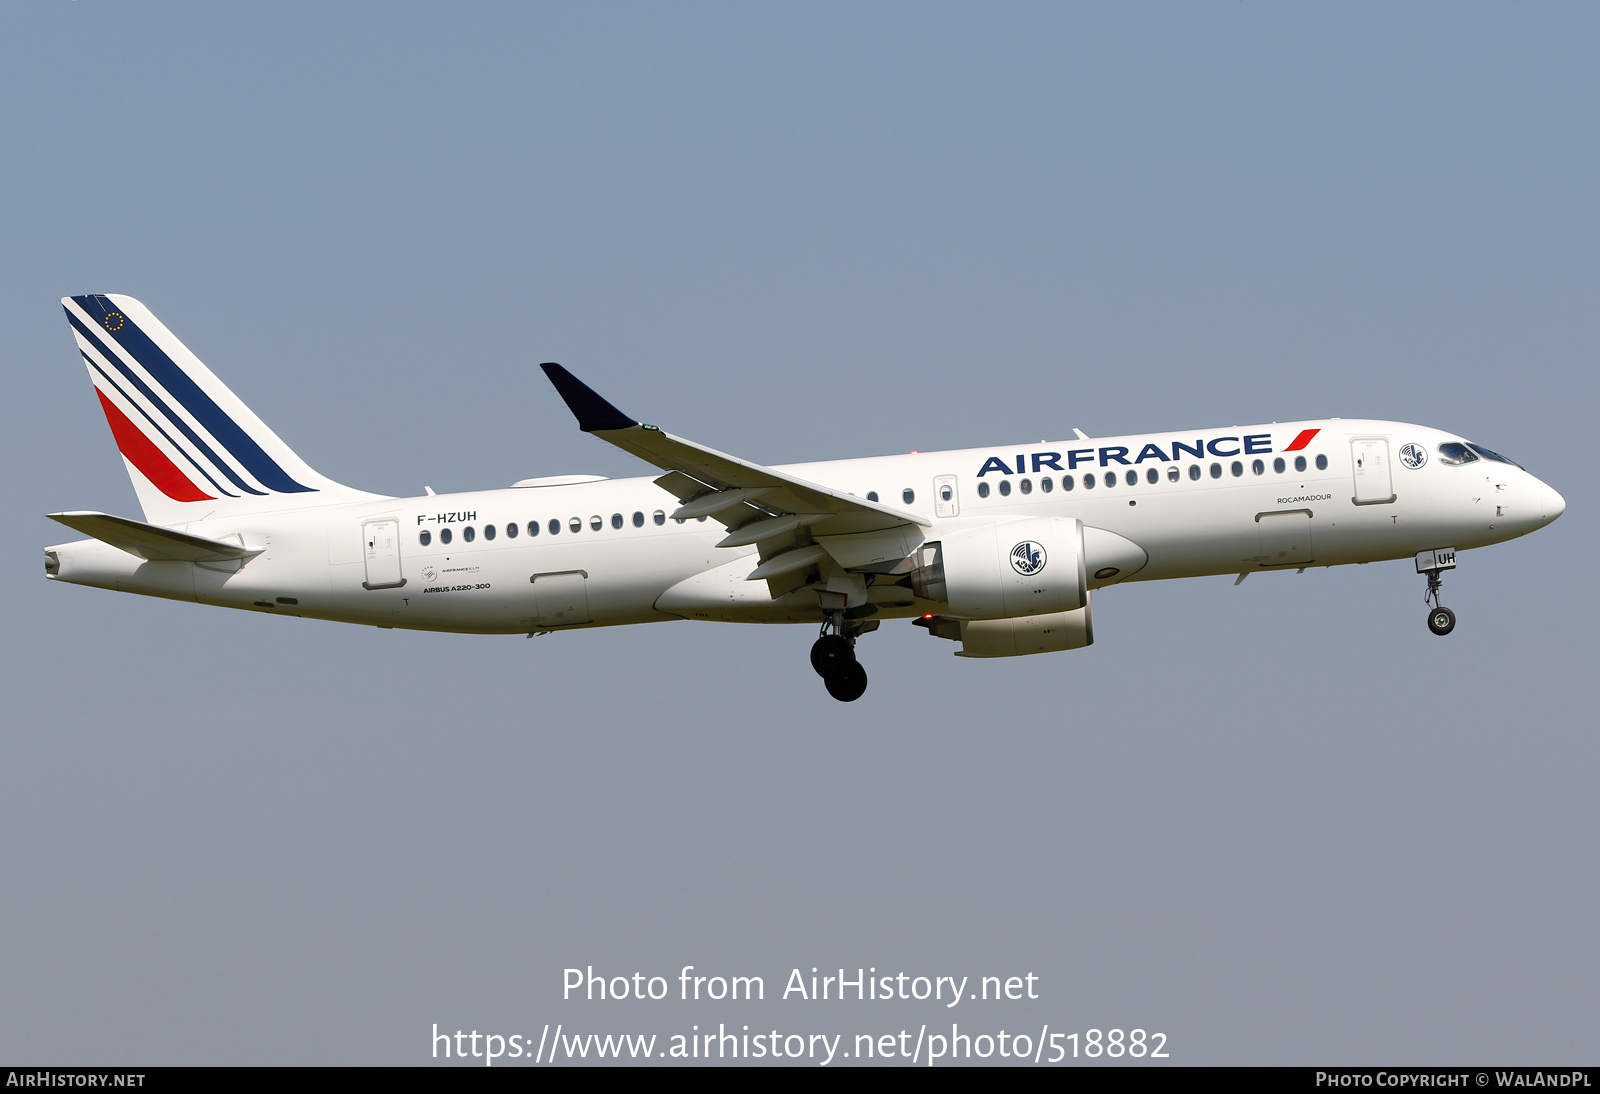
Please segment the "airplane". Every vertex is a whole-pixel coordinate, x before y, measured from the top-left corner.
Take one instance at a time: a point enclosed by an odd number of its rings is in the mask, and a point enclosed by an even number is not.
[[[45,548],[48,580],[226,607],[379,627],[484,634],[535,634],[676,619],[818,626],[810,662],[835,700],[856,701],[868,687],[856,642],[888,620],[905,619],[972,659],[1083,649],[1093,642],[1092,594],[1123,582],[1251,573],[1410,559],[1427,581],[1428,627],[1437,636],[1451,633],[1456,615],[1440,602],[1443,573],[1455,567],[1457,552],[1515,539],[1554,521],[1566,508],[1561,495],[1508,458],[1450,432],[1399,422],[1342,418],[1092,439],[1075,428],[1072,440],[767,467],[717,451],[631,418],[557,363],[540,366],[584,431],[643,460],[660,474],[622,479],[579,474],[522,479],[509,488],[397,498],[345,487],[310,468],[140,302],[122,294],[64,297],[66,316],[146,519],[79,511],[48,516],[88,538]]]

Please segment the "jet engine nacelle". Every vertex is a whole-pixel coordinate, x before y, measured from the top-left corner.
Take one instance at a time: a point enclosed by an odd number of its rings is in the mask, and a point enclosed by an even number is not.
[[[960,634],[963,645],[957,656],[982,658],[1018,656],[1083,648],[1093,643],[1092,605],[1086,604],[1078,610],[1008,619],[961,621]]]
[[[986,525],[949,534],[920,548],[911,577],[912,592],[924,599],[948,604],[945,617],[967,620],[1001,620],[1072,612],[1086,607],[1088,591],[1083,524],[1076,518],[1033,518]]]

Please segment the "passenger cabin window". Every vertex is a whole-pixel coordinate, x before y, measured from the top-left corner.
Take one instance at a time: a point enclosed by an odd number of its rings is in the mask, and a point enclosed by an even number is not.
[[[1002,497],[1010,495],[1012,490],[1010,481],[1002,479],[999,484],[999,492]]]
[[[666,520],[666,516],[663,510],[655,510],[652,517],[654,523],[658,526],[664,525]]]
[[[902,497],[904,504],[911,505],[915,500],[915,492],[912,488],[907,488],[902,491]]]
[[[1159,479],[1159,472],[1157,468],[1153,466],[1147,469],[1146,477],[1148,483],[1153,484],[1158,483]]]
[[[596,514],[591,516],[590,521],[591,530],[597,532],[603,528],[604,520],[600,515]]]
[[[624,525],[624,517],[619,513],[614,513],[611,518],[611,524],[614,529],[621,529]]]
[[[1075,478],[1070,475],[1065,475],[1062,480],[1062,489],[1065,491],[1072,491],[1075,486]]]
[[[1231,463],[1230,469],[1233,477],[1241,477],[1244,472],[1244,467],[1242,462],[1236,460]]]
[[[1117,483],[1117,476],[1115,472],[1104,472],[1102,477],[1105,488],[1113,488]]]
[[[1326,470],[1328,466],[1328,457],[1324,454],[1318,454],[1315,459],[1315,465],[1318,470]]]
[[[1304,472],[1307,467],[1307,462],[1304,456],[1296,456],[1294,463],[1294,467],[1297,472]]]
[[[1020,481],[1019,486],[1020,492],[1025,495],[1031,494],[1033,487],[1031,480],[1025,478]]]
[[[1277,457],[1273,462],[1273,468],[1275,473],[1281,474],[1286,471],[1286,461],[1281,457]]]
[[[1222,468],[1220,463],[1212,463],[1210,466],[1210,474],[1213,479],[1220,479],[1222,476]]]
[[[1438,446],[1438,451],[1441,459],[1444,463],[1452,465],[1460,465],[1475,461],[1479,458],[1473,451],[1464,444],[1457,442],[1446,442]]]
[[[540,525],[538,521],[530,520],[527,524],[527,532],[530,537],[534,537],[538,536],[540,529]]]
[[[979,482],[977,489],[978,496],[981,498],[987,498],[990,494],[990,485],[986,482]],[[872,496],[869,493],[869,498]]]
[[[1180,480],[1180,472],[1177,466],[1168,467],[1167,474],[1168,481],[1175,483]]]
[[[1190,465],[1188,474],[1191,480],[1199,480],[1201,477],[1201,471],[1200,467],[1197,463],[1196,465]]]
[[[1048,493],[1052,492],[1054,488],[1053,480],[1050,476],[1046,476],[1041,479],[1041,489],[1044,493]]]
[[[496,537],[497,531],[496,526],[491,524],[485,527],[484,532],[486,540],[493,541]]]
[[[880,499],[877,491],[869,491],[866,496],[867,500],[874,502],[878,502]]]
[[[636,511],[632,517],[632,522],[635,527],[643,527],[645,523],[645,517],[642,511]]]
[[[1137,472],[1134,470],[1128,470],[1125,474],[1125,481],[1127,485],[1132,486],[1137,484],[1138,478]]]
[[[440,541],[442,545],[447,545],[451,543],[452,539],[452,530],[448,528],[440,529]]]
[[[1265,466],[1264,461],[1257,459],[1252,462],[1251,468],[1254,475],[1261,476],[1265,471]]]
[[[464,542],[470,543],[474,541],[476,536],[473,526],[464,526],[463,533]]]
[[[548,523],[548,530],[551,535],[557,535],[561,530],[561,524],[559,519],[552,518]]]
[[[1086,473],[1083,477],[1083,485],[1085,489],[1093,489],[1096,484],[1095,475],[1092,473]]]
[[[510,538],[517,538],[520,530],[518,524],[514,523],[508,523],[506,527],[506,535]]]
[[[419,533],[419,544],[424,547],[429,546],[432,538],[431,534],[428,530],[424,530]]]

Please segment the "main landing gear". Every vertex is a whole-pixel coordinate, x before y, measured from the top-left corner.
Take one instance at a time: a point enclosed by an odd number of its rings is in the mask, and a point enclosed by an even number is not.
[[[1421,551],[1416,557],[1417,572],[1427,575],[1427,589],[1424,600],[1430,605],[1428,617],[1428,627],[1433,634],[1440,636],[1449,635],[1457,622],[1454,612],[1440,603],[1442,587],[1442,572],[1456,567],[1454,548]]]
[[[829,695],[842,702],[853,702],[864,694],[868,684],[867,674],[856,658],[854,647],[856,639],[865,628],[858,622],[845,620],[843,611],[829,611],[821,629],[821,634],[812,647],[810,656],[812,667],[822,677]]]

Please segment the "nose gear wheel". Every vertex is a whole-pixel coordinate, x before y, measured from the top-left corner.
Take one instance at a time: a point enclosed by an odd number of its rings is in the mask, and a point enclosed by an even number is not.
[[[1451,609],[1440,606],[1436,606],[1429,612],[1428,623],[1429,630],[1436,635],[1443,636],[1448,634],[1453,630],[1456,621],[1455,615]]]

